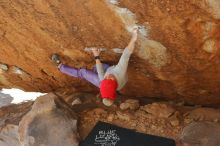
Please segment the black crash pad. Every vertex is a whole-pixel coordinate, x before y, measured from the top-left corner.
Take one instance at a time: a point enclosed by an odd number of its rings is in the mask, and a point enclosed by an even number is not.
[[[80,146],[175,146],[175,142],[174,140],[162,137],[145,134],[140,133],[136,132],[133,130],[123,128],[110,124],[102,122],[98,122],[91,132],[90,133],[86,138],[85,140],[81,142]]]

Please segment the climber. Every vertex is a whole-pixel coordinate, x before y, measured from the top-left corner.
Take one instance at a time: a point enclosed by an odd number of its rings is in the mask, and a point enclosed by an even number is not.
[[[73,67],[70,67],[64,64],[62,64],[60,58],[58,54],[53,54],[52,57],[52,61],[57,65],[59,70],[63,73],[71,76],[81,78],[86,80],[94,85],[99,88],[100,88],[101,97],[103,98],[103,104],[107,106],[111,106],[116,98],[116,90],[120,91],[127,81],[127,72],[128,62],[131,54],[133,53],[138,34],[138,28],[134,28],[132,32],[132,36],[130,41],[127,46],[124,50],[117,65],[115,65],[111,66],[107,64],[103,64],[100,60],[100,49],[94,48],[92,50],[96,62],[96,66],[91,70],[83,68],[78,69]]]

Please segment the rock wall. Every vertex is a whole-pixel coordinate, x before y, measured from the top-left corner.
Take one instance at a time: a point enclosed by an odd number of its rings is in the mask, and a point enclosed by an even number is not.
[[[50,92],[61,87],[67,87],[82,91],[98,92],[96,88],[84,81],[61,74],[50,60],[51,54],[55,52],[61,54],[63,62],[71,66],[92,68],[95,62],[92,55],[83,50],[88,47],[97,47],[108,48],[103,52],[101,57],[104,63],[116,64],[120,55],[109,50],[115,48],[124,48],[129,40],[129,33],[133,26],[137,25],[141,27],[138,42],[135,52],[131,58],[128,71],[129,75],[129,82],[120,93],[130,96],[160,97],[171,99],[184,99],[186,102],[194,104],[219,104],[220,102],[220,39],[220,1],[216,0],[178,0],[174,1],[166,0],[138,0],[134,1],[130,0],[89,0],[65,0],[61,1],[57,0],[34,0],[30,1],[26,0],[18,0],[14,1],[0,0],[0,9],[0,88],[8,88],[15,87],[30,91]]]

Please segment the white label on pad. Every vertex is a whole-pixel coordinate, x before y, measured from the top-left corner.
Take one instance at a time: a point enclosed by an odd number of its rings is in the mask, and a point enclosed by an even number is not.
[[[120,139],[121,138],[117,135],[116,130],[110,130],[104,131],[106,130],[103,130],[99,131],[95,138],[95,143],[94,143],[95,145],[106,146],[116,146],[117,143]]]

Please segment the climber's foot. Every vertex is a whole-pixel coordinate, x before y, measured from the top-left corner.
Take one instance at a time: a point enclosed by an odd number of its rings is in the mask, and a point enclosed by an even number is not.
[[[59,55],[55,53],[56,54],[52,54],[51,59],[53,62],[54,63],[58,66],[61,64],[60,56]]]

